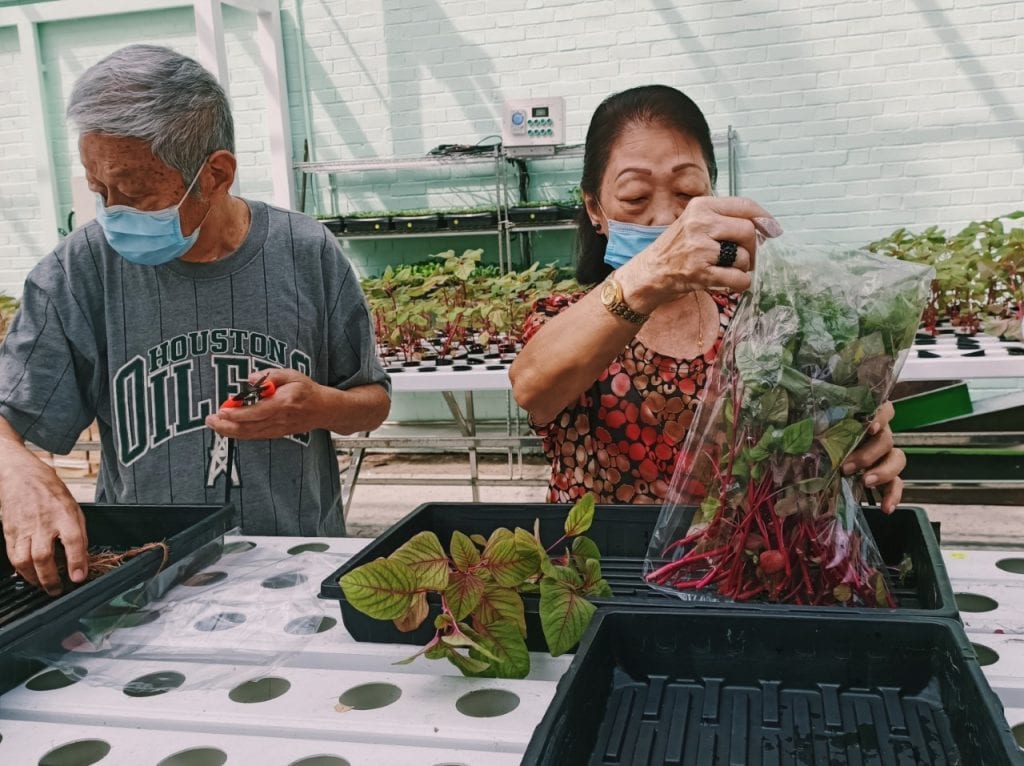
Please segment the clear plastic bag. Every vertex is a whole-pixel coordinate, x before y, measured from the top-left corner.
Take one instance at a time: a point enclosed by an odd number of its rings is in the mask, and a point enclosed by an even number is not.
[[[677,464],[645,562],[644,577],[651,586],[689,600],[760,600],[808,605],[896,606],[885,570],[850,480],[842,476],[841,466],[860,440],[877,407],[887,399],[912,344],[934,275],[930,268],[874,254],[818,245],[795,245],[777,239],[760,247],[753,291],[744,296],[729,327]]]

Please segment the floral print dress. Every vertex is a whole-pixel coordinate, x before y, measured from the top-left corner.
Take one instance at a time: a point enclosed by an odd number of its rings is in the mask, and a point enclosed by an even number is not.
[[[548,424],[530,426],[543,438],[544,450],[553,467],[547,498],[548,502],[573,502],[586,493],[593,492],[598,503],[662,503],[668,494],[675,463],[703,392],[710,368],[718,353],[725,330],[734,313],[739,296],[710,293],[719,308],[719,328],[716,343],[705,353],[693,359],[679,359],[659,354],[634,338],[586,392]],[[528,341],[546,321],[579,300],[585,293],[558,295],[538,301],[524,328],[524,341]]]

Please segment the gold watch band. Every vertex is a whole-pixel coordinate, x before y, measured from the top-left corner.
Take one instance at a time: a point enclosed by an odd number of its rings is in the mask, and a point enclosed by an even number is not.
[[[614,315],[624,319],[634,324],[641,325],[649,319],[650,314],[643,314],[634,310],[625,302],[621,285],[613,275],[609,275],[602,287],[601,297],[603,305]]]

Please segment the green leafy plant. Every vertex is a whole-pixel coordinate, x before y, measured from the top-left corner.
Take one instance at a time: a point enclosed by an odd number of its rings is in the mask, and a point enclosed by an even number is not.
[[[789,249],[772,242],[752,293],[745,297],[731,323],[680,460],[681,483],[674,482],[700,510],[696,525],[683,527],[681,514],[659,531],[648,567],[647,581],[678,592],[711,589],[719,596],[741,602],[756,598],[802,605],[850,604],[894,606],[881,563],[848,481],[840,469],[895,381],[897,358],[912,345],[933,271],[864,253],[826,253]]]
[[[547,546],[540,539],[538,522],[533,530],[498,528],[488,537],[453,532],[447,552],[434,532],[425,531],[415,535],[387,558],[379,558],[349,572],[339,580],[347,600],[356,608],[374,619],[391,620],[400,631],[414,631],[429,617],[432,602],[441,606],[434,620],[435,636],[420,651],[397,664],[407,664],[422,655],[429,659],[447,659],[468,676],[523,678],[529,673],[530,661],[526,643],[526,626],[523,594],[539,594],[539,615],[545,639],[553,657],[571,650],[578,642],[596,609],[587,596],[612,596],[610,586],[601,576],[600,553],[595,543],[583,535],[592,525],[595,509],[593,494],[587,494],[569,510],[562,537]]]
[[[1024,229],[1008,227],[1005,222],[1024,219],[1024,211],[1018,211],[988,220],[972,222],[951,236],[933,226],[916,235],[904,228],[898,229],[888,237],[869,244],[868,250],[933,267],[936,273],[931,298],[923,316],[924,328],[934,334],[939,320],[944,316],[963,333],[974,333],[983,325],[994,334],[1011,336],[1020,332],[1020,320],[1024,319]]]
[[[430,352],[446,359],[471,342],[486,345],[493,342],[508,349],[515,349],[527,316],[536,300],[556,292],[570,292],[578,289],[578,284],[553,265],[543,267],[536,264],[523,271],[501,274],[497,266],[481,264],[483,250],[475,249],[457,255],[451,250],[432,256],[428,262],[397,267],[387,267],[381,277],[363,279],[362,285],[372,312],[378,344],[383,357],[399,356],[412,360]]]
[[[20,305],[19,299],[0,293],[0,339],[6,336],[7,329],[10,323],[13,319]]]

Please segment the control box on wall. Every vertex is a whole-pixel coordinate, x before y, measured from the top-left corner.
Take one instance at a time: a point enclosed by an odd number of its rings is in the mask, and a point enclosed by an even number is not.
[[[502,140],[506,153],[510,156],[540,156],[553,153],[555,146],[564,144],[565,136],[565,105],[562,96],[536,99],[507,101],[504,105],[502,120]]]

